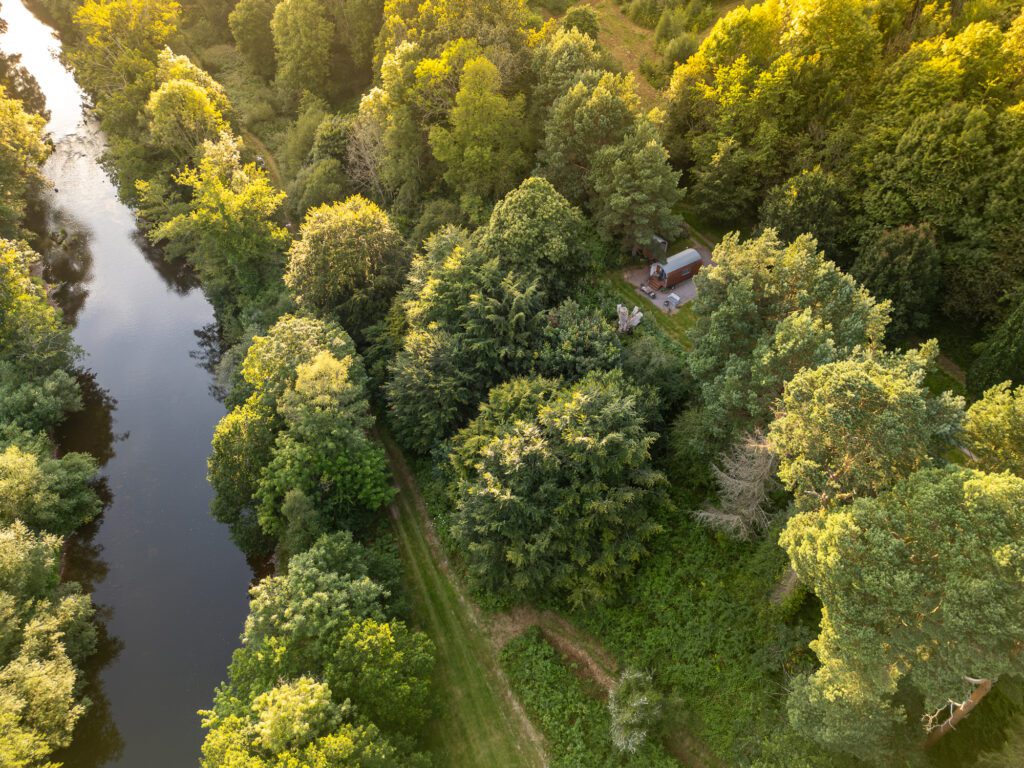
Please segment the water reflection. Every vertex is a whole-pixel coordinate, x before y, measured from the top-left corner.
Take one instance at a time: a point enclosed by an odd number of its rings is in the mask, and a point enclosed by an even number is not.
[[[21,100],[26,110],[49,119],[49,113],[46,107],[45,97],[37,82],[22,64],[20,54],[5,54],[0,51],[0,83],[6,90],[7,96]],[[0,35],[7,31],[7,23],[0,19]]]
[[[97,628],[97,650],[84,664],[84,684],[83,695],[91,701],[89,707],[77,724],[70,747],[54,754],[55,761],[71,768],[98,768],[119,759],[124,751],[125,742],[118,729],[112,711],[110,701],[105,692],[102,681],[102,673],[122,652],[124,644],[109,632],[108,625],[113,611],[103,606],[97,606],[96,622]]]
[[[109,393],[99,385],[95,373],[91,371],[80,371],[77,376],[82,396],[83,407],[80,411],[70,414],[58,428],[56,436],[58,444],[63,452],[86,452],[96,458],[102,468],[116,456],[115,443],[126,440],[129,436],[127,432],[114,434],[114,413],[118,402]],[[105,499],[105,506],[109,504],[110,499]]]
[[[136,232],[132,238],[147,261],[170,289],[180,296],[186,296],[192,291],[201,287],[199,279],[195,272],[184,259],[169,260],[165,258],[160,250],[154,246],[140,233]]]

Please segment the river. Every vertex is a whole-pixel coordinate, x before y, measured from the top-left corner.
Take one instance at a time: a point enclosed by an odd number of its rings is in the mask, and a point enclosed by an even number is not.
[[[197,764],[202,736],[197,710],[209,706],[215,686],[222,680],[247,611],[247,588],[254,574],[224,528],[209,516],[212,492],[205,477],[211,434],[224,409],[210,392],[211,376],[202,366],[198,332],[212,328],[213,311],[189,274],[161,261],[143,248],[132,212],[119,201],[113,183],[99,164],[105,138],[83,107],[83,93],[59,60],[60,45],[52,29],[32,15],[19,0],[2,0],[0,15],[9,25],[0,42],[2,52],[22,55],[21,63],[37,80],[52,115],[48,127],[56,148],[42,171],[55,188],[45,202],[46,229],[57,234],[50,243],[41,239],[50,279],[62,282],[55,296],[74,326],[74,337],[85,353],[87,409],[71,418],[59,436],[63,450],[88,450],[100,459],[109,501],[102,518],[69,542],[64,574],[84,582],[101,610],[105,640],[88,673],[92,711],[79,722],[72,748],[57,756],[69,768],[101,766],[176,768]]]

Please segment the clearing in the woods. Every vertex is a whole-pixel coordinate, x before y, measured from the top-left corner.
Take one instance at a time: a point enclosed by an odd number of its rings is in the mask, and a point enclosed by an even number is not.
[[[646,108],[650,108],[659,105],[661,95],[647,80],[639,69],[643,61],[657,61],[661,56],[654,50],[654,36],[652,31],[639,26],[626,16],[621,7],[612,0],[583,0],[580,4],[590,6],[597,13],[600,27],[599,42],[622,66],[625,70],[634,73],[637,90]]]
[[[543,742],[514,697],[499,666],[494,646],[488,637],[478,613],[452,574],[431,526],[420,492],[401,452],[390,435],[384,434],[383,439],[398,491],[391,509],[406,569],[406,576],[416,615],[437,648],[436,686],[437,716],[431,727],[430,742],[441,765],[453,768],[489,766],[533,768],[545,765]]]

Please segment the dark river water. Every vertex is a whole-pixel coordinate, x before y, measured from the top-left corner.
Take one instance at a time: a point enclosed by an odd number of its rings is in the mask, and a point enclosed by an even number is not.
[[[58,757],[70,768],[117,765],[135,768],[178,768],[197,764],[202,736],[197,710],[209,706],[214,688],[222,679],[244,621],[251,570],[227,533],[208,513],[212,493],[205,476],[211,433],[224,409],[210,393],[211,377],[202,366],[200,336],[212,328],[213,311],[190,276],[144,251],[131,211],[119,202],[113,184],[99,164],[105,138],[84,111],[82,91],[56,57],[61,47],[53,32],[16,0],[2,0],[0,14],[9,27],[0,38],[0,50],[16,55],[39,83],[51,115],[49,130],[56,147],[43,172],[55,188],[40,215],[55,242],[39,242],[48,260],[50,279],[62,282],[56,297],[74,327],[75,340],[83,347],[87,409],[70,420],[59,437],[64,450],[88,450],[100,459],[110,501],[101,519],[68,543],[65,577],[85,582],[100,610],[106,637],[89,673],[90,713],[80,721],[73,747]]]

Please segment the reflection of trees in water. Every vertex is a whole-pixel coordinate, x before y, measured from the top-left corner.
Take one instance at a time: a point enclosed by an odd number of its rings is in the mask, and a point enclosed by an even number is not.
[[[82,527],[66,538],[63,552],[61,578],[65,581],[74,581],[80,583],[85,591],[91,594],[95,590],[95,586],[106,578],[109,568],[102,556],[102,546],[96,543],[95,539],[103,516]],[[104,500],[104,508],[109,504],[109,492]]]
[[[0,85],[4,86],[8,96],[22,101],[25,109],[30,112],[42,115],[45,119],[49,119],[49,113],[46,107],[45,97],[36,80],[20,63],[21,55],[16,53],[12,55],[0,53]],[[6,22],[0,19],[0,33],[6,32],[7,26]]]
[[[180,295],[186,295],[193,290],[200,287],[199,279],[195,272],[184,259],[169,260],[165,258],[162,249],[152,245],[141,233],[137,232],[133,236],[134,241],[148,262],[168,286],[176,293]]]
[[[74,217],[62,209],[54,206],[49,194],[38,194],[30,202],[27,217],[27,226],[36,235],[31,245],[42,257],[44,265],[44,277],[51,286],[51,296],[63,312],[65,321],[74,326],[88,296],[88,286],[92,280],[93,258],[90,246],[91,234]]]
[[[117,658],[123,648],[123,642],[109,633],[108,625],[113,611],[107,606],[97,605],[95,619],[97,630],[97,650],[83,665],[83,694],[90,702],[89,708],[77,724],[70,747],[53,755],[58,763],[79,768],[98,768],[118,759],[123,752],[124,742],[114,722],[109,701],[103,689],[102,671]],[[106,463],[113,455],[112,413],[116,403],[96,382],[94,373],[79,373],[85,407],[68,421],[79,419],[79,424],[62,424],[61,433],[71,427],[71,433],[58,435],[61,451],[83,450],[94,454],[101,463]],[[88,594],[95,594],[96,585],[107,577],[110,569],[103,556],[103,547],[95,540],[103,520],[102,515],[66,538],[62,560],[62,580],[78,582]],[[105,511],[112,503],[112,493],[104,477],[96,484]]]
[[[97,768],[119,758],[123,751],[124,744],[113,719],[109,703],[102,686],[102,671],[120,654],[124,643],[109,633],[108,626],[112,612],[109,607],[98,605],[95,620],[97,631],[97,651],[83,666],[84,689],[83,694],[91,703],[86,713],[77,723],[71,746],[54,756],[58,762],[78,768]],[[103,557],[102,546],[95,541],[102,521],[101,517],[67,537],[63,554],[62,581],[77,581],[87,593],[93,594],[97,584],[106,578],[109,569]],[[111,501],[109,489],[104,485],[100,490],[105,509]]]
[[[127,434],[115,435],[113,431],[113,415],[117,405],[116,401],[106,390],[99,386],[93,371],[79,371],[77,376],[82,396],[83,407],[80,411],[70,414],[58,428],[56,434],[57,443],[63,453],[75,451],[90,453],[103,466],[115,456],[115,443],[126,438]]]
[[[198,366],[212,376],[209,390],[212,397],[220,402],[224,402],[228,394],[226,383],[220,379],[220,365],[224,352],[223,341],[220,331],[220,325],[216,322],[212,322],[194,331],[198,344],[198,348],[189,352],[191,359],[195,360]]]
[[[111,615],[109,610],[99,605],[96,619],[98,634],[97,651],[84,665],[84,696],[90,700],[90,707],[77,723],[70,747],[53,755],[56,762],[77,768],[98,768],[119,759],[124,749],[124,741],[118,730],[111,711],[111,707],[102,685],[102,670],[114,661],[123,648],[123,643],[108,632],[107,625]]]

